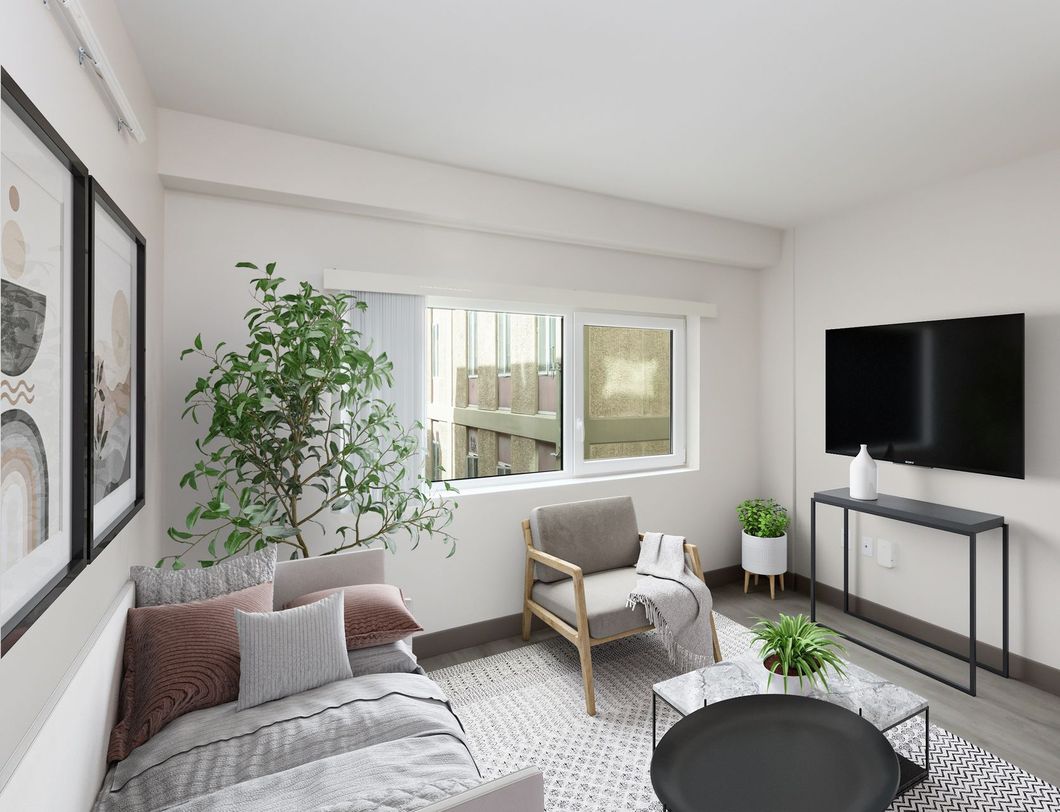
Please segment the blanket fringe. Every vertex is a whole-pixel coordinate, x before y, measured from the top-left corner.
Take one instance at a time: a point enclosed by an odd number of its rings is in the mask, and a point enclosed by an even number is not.
[[[656,630],[663,642],[668,658],[672,665],[683,673],[699,669],[714,664],[712,646],[709,654],[705,655],[688,650],[677,643],[676,637],[669,625],[659,612],[654,602],[646,596],[634,592],[630,594],[627,600],[627,606],[631,609],[635,609],[638,605],[643,606],[648,620],[655,626]]]

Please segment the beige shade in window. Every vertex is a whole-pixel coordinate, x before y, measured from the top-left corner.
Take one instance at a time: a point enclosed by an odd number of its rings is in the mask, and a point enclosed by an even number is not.
[[[633,327],[585,325],[584,330],[584,451],[586,459],[614,459],[665,455],[672,453],[672,367],[673,363],[672,330]]]

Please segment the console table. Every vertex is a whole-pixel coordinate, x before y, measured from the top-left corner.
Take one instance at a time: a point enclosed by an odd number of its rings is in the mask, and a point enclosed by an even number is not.
[[[978,666],[1007,678],[1009,673],[1009,527],[1002,516],[883,494],[873,501],[851,498],[848,487],[816,492],[811,499],[810,522],[810,588],[811,620],[816,620],[816,509],[818,504],[834,506],[843,509],[843,612],[964,661],[969,665],[968,685],[962,685],[839,630],[833,630],[850,641],[971,695],[976,695],[976,670]],[[966,536],[969,550],[969,626],[967,655],[954,651],[851,610],[849,587],[849,515],[851,511],[872,515]],[[978,661],[976,626],[976,546],[978,533],[1001,528],[1002,534],[1002,664],[1000,669]]]

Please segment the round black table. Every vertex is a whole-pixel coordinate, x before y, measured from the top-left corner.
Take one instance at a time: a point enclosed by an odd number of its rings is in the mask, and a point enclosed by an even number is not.
[[[882,812],[893,802],[899,783],[899,763],[895,752],[882,733],[869,722],[845,708],[816,699],[781,695],[753,695],[719,702],[699,710],[677,722],[660,741],[651,760],[651,780],[657,796],[669,812]]]

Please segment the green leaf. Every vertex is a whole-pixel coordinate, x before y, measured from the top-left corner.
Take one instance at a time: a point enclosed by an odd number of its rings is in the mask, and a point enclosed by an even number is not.
[[[201,334],[197,334],[194,339],[193,343],[194,349],[201,351],[203,348],[203,344]]]

